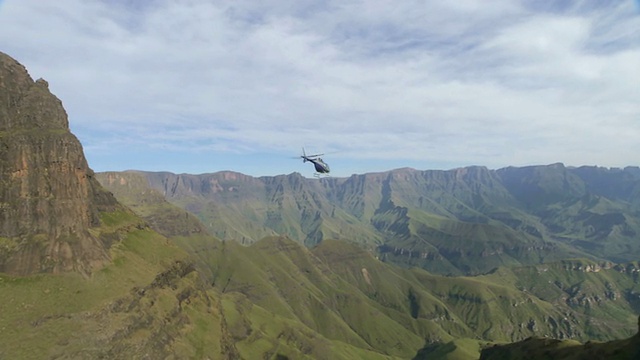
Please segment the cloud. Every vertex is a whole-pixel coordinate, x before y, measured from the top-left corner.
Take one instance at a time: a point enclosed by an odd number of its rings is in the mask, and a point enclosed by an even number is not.
[[[632,164],[639,149],[640,124],[637,120],[640,76],[640,19],[634,3],[496,1],[489,6],[480,1],[391,2],[331,1],[321,3],[300,1],[237,2],[181,1],[130,2],[64,0],[44,4],[36,0],[5,1],[0,9],[0,48],[26,65],[34,77],[48,78],[52,91],[60,96],[87,151],[105,157],[113,146],[239,154],[297,152],[301,145],[310,144],[325,151],[339,150],[342,157],[397,160],[432,164],[505,166],[558,162],[612,166]]]

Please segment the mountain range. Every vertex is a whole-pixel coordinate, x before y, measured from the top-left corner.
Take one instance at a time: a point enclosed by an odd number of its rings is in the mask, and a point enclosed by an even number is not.
[[[196,176],[137,172],[94,173],[88,166],[79,141],[69,131],[66,113],[43,79],[33,81],[24,67],[7,55],[0,53],[0,334],[0,359],[127,359],[134,358],[257,359],[492,359],[542,355],[552,358],[598,356],[633,358],[638,354],[637,315],[640,310],[640,264],[633,259],[636,250],[638,172],[634,169],[567,168],[561,165],[491,171],[480,167],[435,172],[406,169],[341,179],[308,180],[298,174],[259,178],[228,172]]]
[[[375,252],[381,259],[403,266],[417,266],[433,272],[450,275],[467,275],[480,274],[501,266],[529,265],[570,258],[587,258],[600,261],[622,262],[636,260],[640,254],[640,168],[612,169],[586,166],[574,168],[554,164],[545,166],[515,167],[492,170],[482,167],[472,167],[443,171],[423,171],[404,169],[340,178],[307,179],[298,174],[256,178],[233,172],[194,175],[160,172],[98,173],[98,178],[105,186],[118,195],[155,189],[170,202],[196,215],[212,235],[225,240],[234,240],[246,245],[267,236],[284,235],[311,247],[326,239],[339,239],[359,243]],[[126,187],[115,188],[119,183],[127,183]]]

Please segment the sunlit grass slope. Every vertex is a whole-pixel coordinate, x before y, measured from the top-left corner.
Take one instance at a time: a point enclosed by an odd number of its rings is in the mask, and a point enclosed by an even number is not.
[[[101,235],[108,235],[117,240],[111,248],[112,263],[85,278],[76,273],[46,274],[23,277],[0,275],[0,330],[0,358],[16,359],[75,358],[126,358],[148,354],[165,355],[171,353],[196,356],[199,352],[220,353],[220,341],[211,342],[202,338],[204,332],[209,339],[216,335],[220,338],[220,317],[207,295],[199,288],[197,278],[184,251],[170,244],[166,238],[148,228],[138,217],[126,210],[102,214],[102,226],[94,230]],[[189,308],[181,308],[181,303],[190,302]]]

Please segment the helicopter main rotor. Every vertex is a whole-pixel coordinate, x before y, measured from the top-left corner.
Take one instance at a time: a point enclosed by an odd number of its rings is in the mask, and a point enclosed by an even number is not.
[[[304,162],[309,161],[313,158],[315,158],[325,155],[323,154],[317,154],[311,155],[307,155],[303,147],[302,149],[304,154],[299,157],[303,159]]]

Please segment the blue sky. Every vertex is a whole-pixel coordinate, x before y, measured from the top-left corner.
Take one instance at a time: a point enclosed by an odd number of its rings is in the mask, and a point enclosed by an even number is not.
[[[132,169],[195,173],[233,170],[256,176],[286,174],[296,171],[311,177],[312,166],[294,160],[304,146],[308,152],[324,152],[335,177],[407,167],[422,169],[445,169],[478,164],[493,168],[562,162],[571,166],[590,165],[613,167],[640,164],[640,8],[637,1],[369,1],[173,1],[0,0],[0,49],[25,65],[33,78],[48,79],[51,91],[64,102],[72,129],[82,143],[90,166],[97,171]]]

